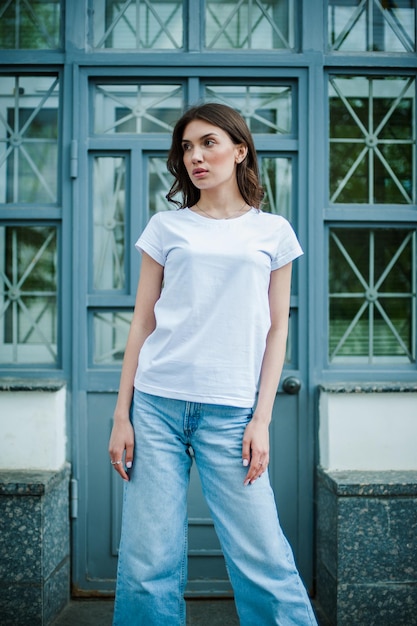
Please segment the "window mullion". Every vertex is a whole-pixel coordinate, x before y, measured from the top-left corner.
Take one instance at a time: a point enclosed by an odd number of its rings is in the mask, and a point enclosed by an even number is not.
[[[204,47],[205,42],[204,27],[204,8],[205,4],[204,0],[185,0],[183,9],[184,13],[184,24],[193,24],[193,28],[189,28],[185,29],[185,33],[186,41],[184,41],[185,49],[191,52],[200,52]]]

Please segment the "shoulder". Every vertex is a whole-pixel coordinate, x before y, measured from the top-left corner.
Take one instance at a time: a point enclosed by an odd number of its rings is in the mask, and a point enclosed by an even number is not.
[[[152,216],[147,224],[158,228],[167,229],[174,227],[178,224],[182,224],[189,219],[189,211],[186,209],[173,209],[171,210],[159,211]]]
[[[175,221],[182,219],[187,215],[188,211],[187,209],[172,209],[159,211],[153,215],[151,219],[155,219],[160,221],[161,223]]]
[[[260,209],[256,211],[255,215],[257,215],[263,222],[271,224],[275,224],[277,225],[288,221],[281,215],[273,213],[266,212]]]
[[[293,232],[293,229],[289,221],[281,215],[269,213],[260,210],[255,213],[254,211],[254,217],[261,227],[268,231],[275,233],[280,232],[284,233]]]
[[[144,229],[144,232],[149,231],[159,231],[172,226],[181,221],[182,214],[184,214],[184,210],[180,210],[172,209],[174,210],[159,211],[153,214],[149,219]]]

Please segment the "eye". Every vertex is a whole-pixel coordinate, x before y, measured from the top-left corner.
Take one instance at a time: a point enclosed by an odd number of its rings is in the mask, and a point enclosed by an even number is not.
[[[215,141],[212,139],[206,139],[205,144],[207,146],[211,146],[215,144]]]
[[[184,153],[185,152],[189,150],[190,150],[191,146],[189,143],[183,143],[182,145]]]

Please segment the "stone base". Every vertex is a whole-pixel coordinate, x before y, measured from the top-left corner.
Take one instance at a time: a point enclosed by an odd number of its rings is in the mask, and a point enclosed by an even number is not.
[[[409,626],[417,622],[417,471],[395,472],[359,472],[355,471],[329,472],[319,469],[317,479],[317,601],[331,626]]]
[[[69,601],[70,579],[69,481],[70,473],[68,466],[59,472],[0,471],[0,621],[3,626],[46,626],[51,623]]]

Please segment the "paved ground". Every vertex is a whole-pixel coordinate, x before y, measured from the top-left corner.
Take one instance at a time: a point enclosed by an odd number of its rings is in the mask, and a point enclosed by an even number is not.
[[[53,626],[111,626],[112,622],[113,606],[113,600],[98,600],[91,599],[72,601],[53,624]],[[187,626],[240,626],[236,613],[233,600],[192,600],[187,602]],[[327,626],[323,621],[319,618],[320,626]]]
[[[113,601],[109,600],[77,600],[70,603],[54,623],[53,626],[111,626],[112,622],[113,608]],[[233,600],[200,601],[194,600],[187,602],[187,626],[239,626],[239,624],[234,605]]]

